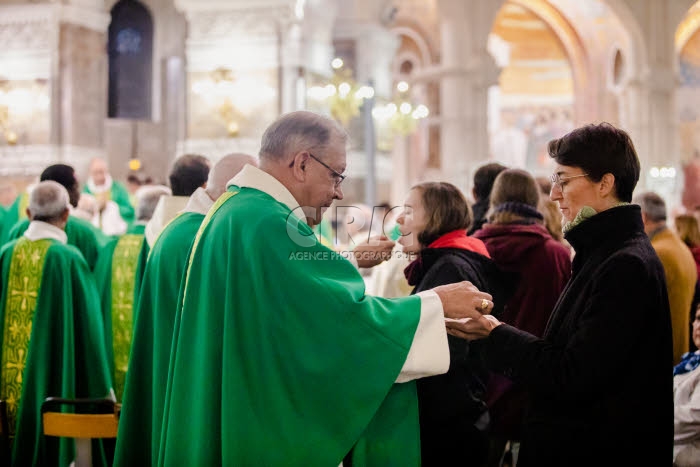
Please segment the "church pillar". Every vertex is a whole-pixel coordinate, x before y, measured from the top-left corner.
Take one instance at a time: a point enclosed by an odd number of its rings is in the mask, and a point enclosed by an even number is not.
[[[489,157],[489,144],[487,122],[488,88],[497,82],[497,69],[487,49],[487,39],[500,3],[487,0],[439,0],[441,44],[442,52],[439,72],[440,80],[440,111],[439,115],[442,177],[464,190],[471,186],[471,175],[478,165]]]
[[[352,14],[347,14],[336,22],[334,30],[334,39],[339,42],[353,43],[351,48],[354,52],[350,66],[359,85],[372,85],[375,98],[364,101],[372,105],[379,100],[390,100],[393,96],[393,84],[392,66],[399,44],[397,36],[389,30],[382,21],[383,12],[378,2],[358,0],[354,2]],[[362,113],[362,124],[349,129],[354,137],[362,139],[363,144],[348,152],[348,164],[353,179],[363,180],[362,185],[353,183],[348,185],[348,198],[367,203],[385,202],[392,198],[395,184],[404,184],[408,180],[395,170],[401,168],[392,165],[394,159],[392,155],[378,151],[376,147],[376,125],[372,116]],[[362,112],[371,112],[371,107],[363,108]]]
[[[3,141],[0,145],[3,161],[2,176],[36,176],[47,165],[62,161],[72,165],[82,174],[90,158],[104,156],[102,122],[106,112],[106,30],[110,19],[101,0],[85,0],[45,4],[17,4],[0,6],[0,35],[3,39],[3,49],[0,53],[0,69],[6,81],[5,95],[16,95],[9,103],[7,128],[16,135],[16,141]]]
[[[646,68],[635,70],[631,78],[623,87],[621,95],[621,125],[628,130],[635,144],[642,167],[642,171],[638,190],[654,190],[673,205],[678,201],[680,194],[680,160],[678,118],[676,107],[676,91],[679,81],[677,58],[674,45],[675,29],[687,10],[694,2],[687,0],[676,0],[665,2],[650,0],[624,0],[632,13],[645,40],[644,60],[639,62],[647,64]],[[674,169],[664,171],[662,177],[661,168]]]
[[[202,153],[214,159],[235,151],[257,155],[262,134],[268,125],[282,113],[305,108],[305,73],[324,67],[328,69],[331,56],[330,39],[334,16],[334,4],[326,0],[303,2],[292,0],[276,0],[257,3],[244,0],[175,0],[176,7],[185,15],[188,26],[186,45],[187,79],[187,139],[178,143],[178,154],[190,152]]]

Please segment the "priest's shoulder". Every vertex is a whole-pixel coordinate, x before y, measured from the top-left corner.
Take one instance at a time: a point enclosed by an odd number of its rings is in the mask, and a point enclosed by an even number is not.
[[[82,253],[76,246],[55,241],[54,241],[47,251],[46,261],[54,261],[67,264],[66,265],[78,264],[89,270],[87,263]]]

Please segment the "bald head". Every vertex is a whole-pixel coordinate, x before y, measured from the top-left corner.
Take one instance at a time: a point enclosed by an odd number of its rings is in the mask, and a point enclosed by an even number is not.
[[[105,184],[108,174],[108,170],[107,165],[104,159],[98,158],[94,158],[90,161],[89,170],[89,175],[93,183],[97,186],[101,186]]]
[[[218,199],[226,190],[227,182],[237,175],[243,168],[247,164],[257,167],[257,159],[247,154],[239,153],[235,153],[224,156],[216,162],[209,173],[206,190],[208,195],[214,200]]]
[[[285,114],[279,118],[268,127],[262,137],[260,156],[261,163],[276,162],[282,162],[292,157],[300,151],[317,150],[321,151],[333,144],[340,142],[344,146],[348,134],[333,120],[327,117],[307,111],[298,111]]]
[[[65,187],[54,181],[43,181],[36,185],[29,196],[29,202],[27,210],[27,214],[31,221],[41,221],[54,224],[63,228],[68,215],[69,197],[68,193]]]

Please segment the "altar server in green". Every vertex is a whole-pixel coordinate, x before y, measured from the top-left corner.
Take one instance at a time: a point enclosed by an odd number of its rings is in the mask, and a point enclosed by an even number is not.
[[[123,184],[113,179],[109,174],[106,162],[100,158],[95,158],[90,161],[88,179],[82,191],[92,195],[96,198],[98,205],[98,213],[95,217],[93,224],[107,235],[117,235],[125,233],[128,226],[134,219],[135,214],[134,209],[129,199],[129,192]]]
[[[115,457],[115,465],[127,466],[138,465],[155,465],[157,450],[151,451],[152,439],[159,439],[172,341],[173,326],[177,305],[177,297],[191,244],[204,217],[219,196],[225,192],[227,183],[233,177],[247,164],[257,166],[256,158],[243,154],[233,154],[224,157],[215,164],[209,173],[206,188],[198,188],[189,198],[184,210],[164,228],[157,238],[145,268],[142,289],[134,315],[134,330],[129,368],[127,375]]]
[[[74,440],[42,436],[40,408],[45,397],[81,398],[102,398],[113,394],[105,348],[99,299],[92,275],[83,257],[75,247],[66,244],[67,237],[64,229],[68,220],[69,196],[64,187],[52,180],[38,183],[30,195],[28,212],[31,222],[21,238],[7,244],[0,252],[0,322],[2,329],[0,336],[1,361],[0,372],[0,398],[7,402],[10,432],[14,437],[12,448],[12,465],[67,466],[74,458]]]
[[[129,354],[132,337],[134,304],[137,300],[144,266],[146,256],[141,256],[142,246],[145,242],[144,231],[145,224],[151,217],[160,198],[171,193],[168,187],[156,185],[140,188],[136,195],[137,203],[137,220],[130,228],[130,232],[114,239],[104,247],[94,272],[96,283],[101,296],[101,307],[103,315],[107,354],[114,377],[114,384],[117,400],[121,400],[129,361]]]
[[[99,248],[96,230],[89,222],[76,216],[70,215],[65,228],[69,244],[78,248],[91,270],[95,267],[98,258]],[[57,164],[47,167],[41,174],[40,181],[54,181],[62,185],[68,192],[72,208],[76,208],[80,196],[79,185],[73,167],[63,164]],[[19,238],[24,234],[30,224],[30,220],[26,218],[17,223],[10,231],[8,241]]]
[[[333,120],[308,112],[294,112],[280,117],[263,134],[259,168],[246,166],[207,214],[194,241],[184,283],[182,307],[177,316],[158,459],[158,465],[208,465],[337,466],[349,455],[353,466],[417,466],[420,462],[417,402],[414,379],[444,373],[450,365],[444,318],[480,317],[492,308],[491,297],[465,281],[401,299],[387,299],[365,296],[363,279],[356,268],[375,265],[394,245],[386,240],[354,250],[347,259],[319,243],[311,228],[321,220],[322,209],[343,198],[342,183],[346,166],[346,134]]]

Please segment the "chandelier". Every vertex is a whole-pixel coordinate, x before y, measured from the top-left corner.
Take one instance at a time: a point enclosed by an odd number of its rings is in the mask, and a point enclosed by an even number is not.
[[[351,119],[359,115],[361,106],[363,105],[365,99],[371,99],[374,95],[374,90],[371,86],[361,85],[354,80],[352,70],[343,67],[343,62],[341,58],[336,58],[330,63],[334,71],[329,83],[325,86],[315,86],[308,89],[307,96],[310,99],[326,103],[332,116],[344,126],[347,126]]]
[[[394,133],[403,136],[409,135],[416,129],[418,121],[429,116],[429,108],[423,104],[416,104],[412,101],[409,93],[410,87],[407,82],[402,81],[397,84],[396,89],[397,92],[391,101],[383,105],[379,105],[374,108],[372,112],[374,119],[381,123],[387,123]]]

